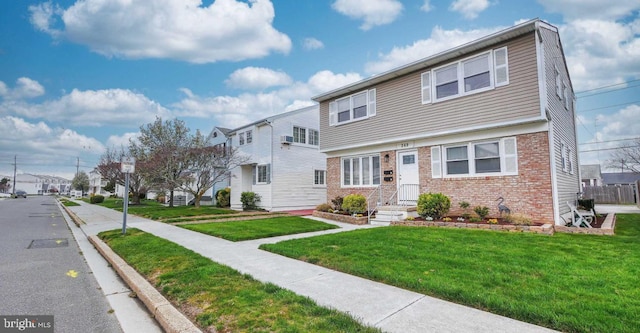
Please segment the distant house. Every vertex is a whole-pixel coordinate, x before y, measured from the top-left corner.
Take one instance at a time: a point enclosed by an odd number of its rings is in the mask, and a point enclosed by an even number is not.
[[[591,186],[603,186],[603,180],[601,170],[599,163],[594,165],[580,165],[581,179],[582,187]]]
[[[320,151],[327,154],[327,195],[330,199],[352,193],[361,193],[368,197],[370,206],[379,210],[388,204],[414,205],[420,192],[442,192],[452,199],[452,214],[461,212],[459,204],[465,200],[473,206],[488,206],[492,216],[498,216],[497,199],[502,196],[512,212],[530,215],[535,222],[565,224],[560,215],[570,212],[566,202],[574,199],[580,190],[575,119],[575,98],[557,28],[536,18],[457,47],[315,97],[320,106]]]
[[[15,184],[13,184],[13,177],[9,177],[12,186],[10,191],[17,190],[22,190],[31,195],[69,194],[71,187],[71,181],[62,177],[56,176],[32,174],[25,173],[23,174],[17,174],[15,180]]]
[[[89,189],[85,192],[90,194],[108,196],[112,194],[104,189],[107,184],[107,180],[103,179],[100,173],[96,167],[88,173],[89,181]]]
[[[278,211],[314,208],[318,204],[326,202],[326,158],[319,150],[319,141],[318,106],[312,106],[297,110],[275,115],[232,130],[228,133],[232,147],[240,154],[251,157],[247,163],[232,170],[230,179],[231,195],[231,209],[242,209],[241,192],[254,192],[261,196],[260,207],[270,211]]]
[[[624,172],[619,173],[602,173],[602,181],[604,185],[609,186],[631,185],[635,186],[638,181],[640,181],[640,173]]]
[[[231,131],[231,129],[220,127],[215,127],[209,135],[209,141],[212,146],[220,148],[222,151],[226,151],[231,146],[229,134]],[[230,179],[229,177],[221,182],[215,184],[211,190],[210,195],[212,199],[213,204],[217,203],[216,193],[221,189],[226,188],[230,186]]]

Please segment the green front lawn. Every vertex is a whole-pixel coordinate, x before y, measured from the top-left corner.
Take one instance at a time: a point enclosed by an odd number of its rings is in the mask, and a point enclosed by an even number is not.
[[[296,216],[285,216],[272,218],[242,221],[220,222],[180,225],[180,227],[233,241],[239,241],[279,236],[293,234],[333,229],[338,227],[334,225],[321,222]]]
[[[567,332],[640,332],[640,215],[617,215],[616,236],[605,236],[566,234],[546,235],[463,229],[412,227],[392,227],[368,229],[261,245],[263,249],[373,280],[459,303],[531,323]]]
[[[363,326],[347,315],[337,311],[318,306],[311,300],[274,285],[259,282],[228,267],[216,263],[202,256],[176,244],[136,229],[129,229],[124,237],[119,230],[104,232],[99,235],[110,247],[160,290],[171,302],[175,304],[205,331],[212,327],[219,332],[379,332],[379,330]]]
[[[140,205],[135,205],[129,202],[128,209],[128,213],[156,220],[161,220],[183,217],[206,215],[233,214],[238,212],[233,210],[220,208],[212,206],[201,206],[197,208],[194,206],[179,206],[169,207],[152,200],[141,200]],[[105,198],[105,202],[98,204],[105,207],[122,211],[123,207],[123,198]]]

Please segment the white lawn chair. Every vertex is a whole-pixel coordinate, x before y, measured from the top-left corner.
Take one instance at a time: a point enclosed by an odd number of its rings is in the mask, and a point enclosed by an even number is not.
[[[578,209],[575,204],[571,203],[572,202],[567,202],[567,204],[571,210],[572,226],[576,227],[580,227],[584,226],[588,228],[592,228],[591,223],[595,222],[594,221],[596,216],[593,210],[586,210]]]

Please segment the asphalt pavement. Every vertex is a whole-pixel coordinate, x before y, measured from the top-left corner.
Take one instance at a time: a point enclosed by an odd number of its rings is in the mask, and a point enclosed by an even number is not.
[[[85,261],[82,250],[78,246],[62,214],[54,197],[41,197],[34,197],[0,200],[0,316],[32,316],[53,315],[55,332],[102,332],[109,333],[122,332],[119,322],[104,295],[92,271]]]
[[[252,276],[258,280],[272,283],[312,299],[319,304],[347,313],[366,324],[378,327],[387,332],[400,332],[404,333],[421,332],[553,332],[552,330],[413,292],[325,268],[260,250],[258,246],[263,243],[270,243],[292,238],[309,237],[322,234],[347,231],[372,226],[357,226],[320,219],[325,222],[339,225],[340,229],[242,242],[232,242],[162,223],[131,215],[127,215],[127,226],[137,228],[181,245],[215,261]],[[88,237],[102,231],[122,228],[122,213],[95,205],[81,203],[81,206],[68,207],[87,224],[82,226],[83,231]]]

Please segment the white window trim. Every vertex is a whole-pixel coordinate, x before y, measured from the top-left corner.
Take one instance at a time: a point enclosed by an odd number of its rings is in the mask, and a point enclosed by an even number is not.
[[[255,184],[259,185],[263,185],[271,183],[270,182],[270,165],[268,164],[259,164],[255,166],[256,170],[255,175]],[[265,176],[266,180],[263,182],[260,181],[260,169],[264,167]]]
[[[564,172],[568,172],[567,150],[567,146],[564,141],[561,141],[561,163],[562,169]]]
[[[380,185],[382,181],[382,168],[380,156],[375,154],[373,155],[344,156],[340,160],[340,180],[341,188],[367,188],[376,187]],[[361,168],[360,171],[360,181],[358,185],[348,184],[350,185],[345,185],[344,172],[344,160],[348,159],[352,160],[356,158],[360,160],[359,167],[362,168],[362,159],[367,158],[371,160],[369,164],[370,170],[369,174],[370,180],[369,184],[363,185],[363,173]],[[374,185],[373,181],[374,177],[373,170],[373,158],[378,156],[379,170],[380,174],[378,178],[379,183]],[[350,174],[353,175],[353,164],[354,163],[350,162],[350,166],[351,170]]]
[[[340,98],[333,101],[329,103],[329,126],[337,126],[363,120],[368,119],[376,115],[377,110],[376,109],[377,105],[376,100],[376,90],[374,87],[373,89],[365,90],[346,96]],[[367,95],[366,98],[367,111],[367,115],[359,118],[354,118],[354,114],[353,97],[360,94],[364,93],[365,91]],[[348,98],[350,99],[350,119],[346,121],[339,122],[338,117],[337,102]]]
[[[435,103],[483,92],[495,89],[497,87],[509,84],[508,55],[507,47],[502,47],[473,55],[455,62],[448,63],[437,67],[427,72],[422,73],[421,77],[422,99],[422,104]],[[487,58],[489,70],[489,86],[466,92],[464,88],[464,64],[465,62],[483,55],[487,55]],[[441,98],[437,98],[436,71],[455,64],[457,68],[457,73],[458,93],[454,95],[448,96]],[[505,50],[505,64],[500,66],[495,66],[495,52],[499,50]],[[506,71],[506,78],[505,82],[496,83],[496,69],[504,67]],[[429,86],[425,85],[425,76],[430,76]],[[430,89],[430,94],[429,98],[425,98],[425,89]]]
[[[320,135],[319,130],[302,126],[296,125],[292,125],[291,130],[291,134],[294,139],[295,140],[291,143],[299,146],[318,147],[319,143]],[[294,132],[295,132],[295,128],[302,129],[305,131],[305,139],[304,137],[305,142],[304,143],[296,142]],[[318,133],[318,143],[314,144],[310,143],[311,141],[312,136],[312,132],[314,132]]]
[[[562,82],[560,74],[560,72],[557,66],[554,66],[555,73],[556,89],[556,94],[562,101],[563,96],[562,89]]]
[[[326,170],[318,169],[314,169],[313,172],[313,186],[316,187],[326,187],[327,185],[327,174]],[[318,172],[322,172],[323,174],[323,178],[324,182],[322,183],[316,183],[316,173]]]
[[[251,144],[253,141],[253,134],[252,130],[248,130],[246,131],[245,132],[245,144]]]
[[[565,82],[563,82],[564,96],[564,108],[567,110],[569,110],[569,102],[570,104],[568,84]]]
[[[441,147],[441,161],[440,159],[441,173],[442,177],[451,178],[487,177],[498,176],[506,176],[517,175],[518,173],[517,141],[516,137],[502,137],[504,138],[488,139],[489,140],[474,141],[463,143],[449,144]],[[478,144],[491,143],[495,143],[499,143],[500,172],[482,173],[477,173],[475,163],[475,151],[474,146]],[[466,145],[467,149],[467,156],[469,171],[467,174],[448,174],[447,169],[447,148],[454,147],[461,147]],[[515,152],[511,155],[507,155],[505,144],[508,140],[513,140]],[[515,169],[511,171],[507,171],[506,158],[515,158]],[[434,160],[434,156],[432,156],[432,166],[439,161]],[[432,178],[440,178],[436,175],[432,174]],[[432,148],[432,154],[434,151],[432,146]]]
[[[239,145],[245,145],[246,143],[245,139],[245,135],[244,132],[242,132],[238,134],[239,141]]]

